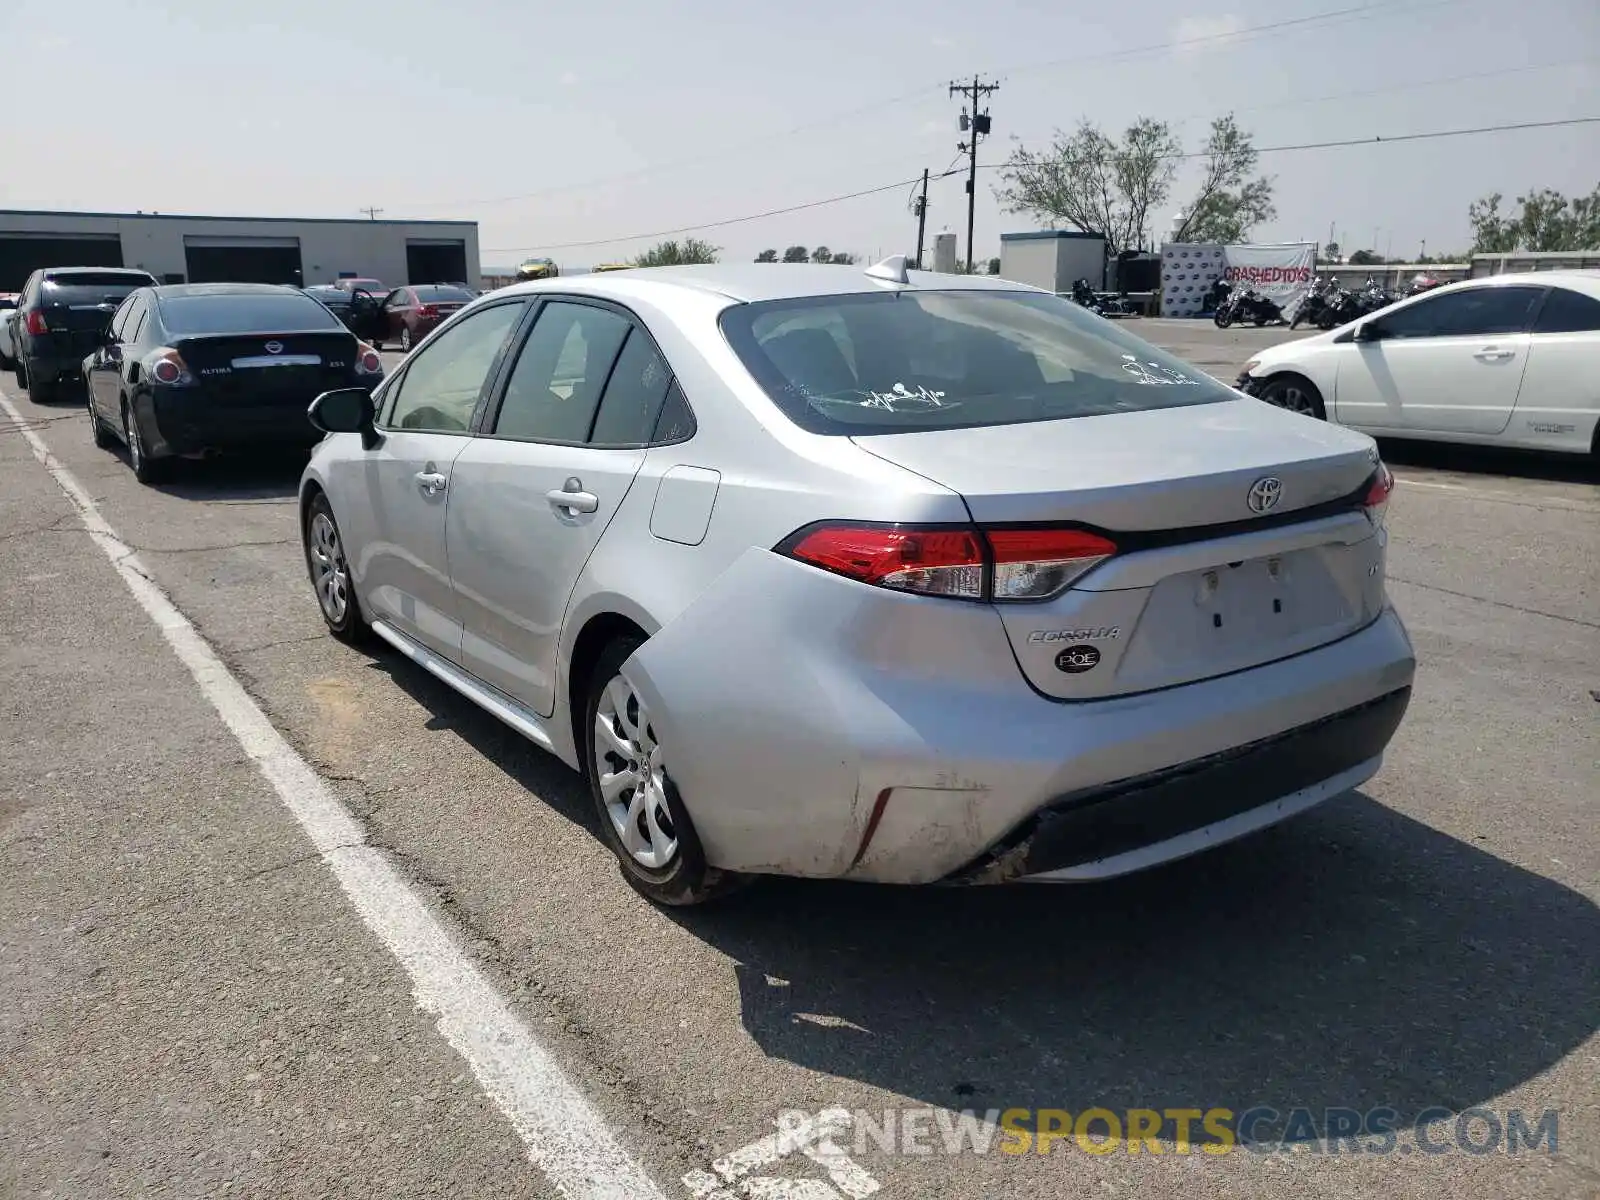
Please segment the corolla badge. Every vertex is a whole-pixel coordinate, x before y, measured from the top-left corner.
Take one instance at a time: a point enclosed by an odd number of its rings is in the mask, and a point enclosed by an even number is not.
[[[1247,497],[1248,505],[1251,511],[1260,514],[1265,513],[1276,507],[1281,498],[1283,487],[1282,480],[1271,476],[1258,479],[1252,484]]]
[[[264,349],[270,354],[276,355],[281,353],[284,349],[283,344],[279,341],[273,340],[265,343]]]

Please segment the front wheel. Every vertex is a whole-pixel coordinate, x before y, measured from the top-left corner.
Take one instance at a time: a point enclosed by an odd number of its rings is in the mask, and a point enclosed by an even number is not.
[[[1217,327],[1225,329],[1231,325],[1232,321],[1232,314],[1225,309],[1219,308],[1214,317],[1214,322]]]
[[[588,681],[584,712],[584,767],[603,837],[617,857],[625,879],[637,891],[657,905],[688,906],[708,902],[742,885],[743,878],[708,866],[698,837],[666,768],[658,733],[640,696],[620,670],[644,640],[638,636],[626,636],[612,641],[600,656]]]
[[[349,644],[358,645],[369,639],[370,629],[361,613],[350,576],[348,560],[342,537],[326,496],[319,492],[308,507],[303,534],[304,551],[308,570],[323,618],[333,636]]]
[[[1327,419],[1324,404],[1317,388],[1307,380],[1297,376],[1285,376],[1269,380],[1257,394],[1262,401],[1284,409],[1321,420]]]

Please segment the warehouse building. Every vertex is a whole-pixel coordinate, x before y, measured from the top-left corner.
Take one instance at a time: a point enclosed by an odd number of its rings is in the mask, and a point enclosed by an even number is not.
[[[392,287],[412,283],[452,281],[479,287],[480,265],[477,222],[214,217],[155,213],[127,214],[0,210],[0,292],[18,291],[33,269],[51,266],[122,266],[142,268],[164,282],[257,282],[311,286],[346,275],[375,278]]]

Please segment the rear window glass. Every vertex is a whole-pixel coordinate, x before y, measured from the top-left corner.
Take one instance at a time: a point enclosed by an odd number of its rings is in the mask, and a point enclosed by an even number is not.
[[[114,271],[96,272],[83,271],[58,274],[47,274],[42,282],[47,286],[95,287],[112,286],[122,287],[129,292],[141,286],[150,286],[155,283],[154,278],[146,274]]]
[[[420,303],[437,303],[468,302],[475,298],[472,294],[460,288],[448,286],[424,286],[412,288]]]
[[[1065,299],[1034,292],[951,290],[829,296],[741,305],[725,310],[721,323],[731,345],[774,401],[799,426],[822,434],[870,434],[1020,423],[1209,403],[1238,398],[1234,392],[1204,373]]]
[[[122,275],[93,276],[76,275],[59,279],[45,279],[40,294],[40,303],[46,305],[65,305],[73,307],[93,306],[105,303],[118,304],[139,287],[149,286],[152,281],[134,276]]]
[[[349,306],[353,298],[353,294],[337,289],[322,289],[305,293],[323,304],[339,306]]]
[[[178,335],[197,335],[227,333],[268,333],[344,329],[331,312],[302,294],[213,295],[164,297],[159,301],[162,321],[169,332]]]

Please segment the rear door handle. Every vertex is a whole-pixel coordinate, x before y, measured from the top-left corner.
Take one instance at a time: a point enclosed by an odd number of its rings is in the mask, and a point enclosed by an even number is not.
[[[1515,354],[1515,350],[1498,348],[1490,345],[1473,354],[1475,358],[1484,361],[1497,361],[1512,358]]]
[[[420,489],[426,494],[435,495],[447,489],[447,476],[437,472],[425,471],[417,473],[415,477]]]
[[[568,479],[562,488],[546,492],[547,501],[555,508],[570,516],[593,513],[597,511],[599,504],[598,497],[583,490],[581,481],[574,477]]]

